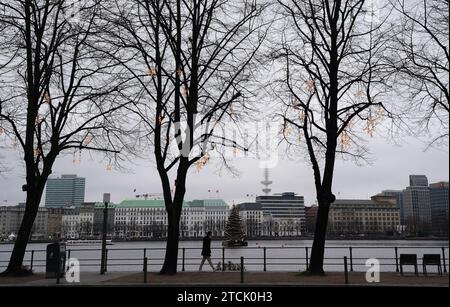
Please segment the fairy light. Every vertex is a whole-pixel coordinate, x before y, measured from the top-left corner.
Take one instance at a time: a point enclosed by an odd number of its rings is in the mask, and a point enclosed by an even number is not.
[[[47,90],[44,94],[44,102],[48,104],[51,104],[51,97],[49,93],[48,92]]]
[[[345,151],[349,149],[350,147],[350,138],[347,132],[345,131],[343,131],[340,136],[340,143],[342,151]]]
[[[206,154],[196,162],[195,163],[195,168],[197,173],[209,162],[209,158],[210,159],[208,154]]]
[[[41,151],[39,147],[37,145],[34,151],[34,154],[36,159],[41,155]]]
[[[301,122],[304,122],[305,118],[305,112],[302,108],[299,113],[299,118]]]
[[[6,130],[2,127],[0,127],[0,135],[2,135],[5,131]]]
[[[106,168],[107,171],[112,171],[112,165],[113,164],[109,163]]]
[[[86,135],[83,141],[83,145],[87,146],[88,145],[92,142],[93,138],[94,137],[90,134]]]
[[[305,87],[306,91],[311,92],[313,92],[315,88],[315,80],[308,80],[305,85]]]
[[[155,68],[154,67],[150,67],[148,70],[148,75],[152,77],[156,76],[157,73]]]

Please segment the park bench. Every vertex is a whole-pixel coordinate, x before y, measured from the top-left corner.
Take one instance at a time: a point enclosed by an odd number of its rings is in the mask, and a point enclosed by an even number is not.
[[[400,272],[402,276],[403,274],[403,265],[413,265],[414,267],[414,271],[415,275],[418,275],[418,271],[417,256],[416,254],[400,254]]]
[[[441,263],[440,254],[424,254],[422,259],[423,273],[425,275],[427,275],[426,265],[436,265],[438,269],[438,274],[441,275],[442,275],[442,270]]]

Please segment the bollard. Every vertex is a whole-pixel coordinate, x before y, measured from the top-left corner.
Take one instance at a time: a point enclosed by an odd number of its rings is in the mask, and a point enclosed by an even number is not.
[[[396,269],[397,274],[399,271],[398,254],[398,249],[399,248],[395,247],[395,253]]]
[[[222,271],[225,271],[225,249],[223,246],[222,251]]]
[[[68,259],[72,258],[71,257],[71,251],[72,250],[68,249]],[[69,270],[69,266],[67,266],[66,271]],[[68,265],[68,262],[67,263]]]
[[[447,273],[446,263],[445,254],[445,249],[446,248],[442,247],[442,254],[443,262],[444,272]]]
[[[352,247],[349,247],[350,261],[350,271],[353,272],[353,258],[352,251]]]
[[[349,283],[348,278],[348,273],[347,258],[348,257],[344,256],[344,263],[345,279],[345,284],[348,284]]]
[[[31,253],[30,267],[30,271],[34,270],[33,269],[33,265],[34,255],[34,250],[32,250]]]
[[[306,261],[306,270],[310,269],[309,268],[309,258],[308,247],[305,247],[305,251],[306,259],[305,257]]]
[[[183,248],[182,251],[182,270],[184,273],[185,269],[185,248]]]
[[[144,265],[143,269],[144,273],[144,283],[147,283],[147,277],[148,267],[147,269],[148,260],[146,256],[144,259]]]
[[[264,247],[263,250],[264,260],[264,264],[263,269],[265,273],[266,271],[266,247]]]
[[[245,257],[241,256],[241,268],[240,277],[241,283],[244,283],[244,258]]]

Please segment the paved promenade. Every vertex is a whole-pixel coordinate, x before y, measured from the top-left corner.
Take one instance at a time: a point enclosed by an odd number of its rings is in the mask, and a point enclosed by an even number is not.
[[[109,272],[104,275],[85,272],[87,273],[81,273],[80,282],[76,285],[89,286],[170,286],[174,285],[181,286],[199,286],[208,285],[213,286],[226,285],[231,286],[236,285],[240,285],[240,272],[180,272],[173,276],[164,276],[157,273],[148,273],[147,278],[147,284],[144,284],[144,276],[143,272],[139,273],[121,272]],[[304,276],[294,272],[246,272],[244,276],[244,285],[249,286],[283,286],[345,286],[345,280],[344,273],[338,272],[331,272],[324,276]],[[449,287],[449,277],[447,273],[441,276],[435,274],[414,276],[413,274],[407,274],[403,277],[398,273],[380,273],[380,283],[367,283],[365,279],[365,273],[353,272],[349,274],[349,285],[358,286],[407,286],[416,287],[420,286],[443,287]],[[18,278],[4,277],[0,277],[0,286],[56,286],[56,279],[45,279],[44,274],[37,274],[32,276]],[[69,283],[62,277],[59,284],[62,286],[68,286],[75,285]]]

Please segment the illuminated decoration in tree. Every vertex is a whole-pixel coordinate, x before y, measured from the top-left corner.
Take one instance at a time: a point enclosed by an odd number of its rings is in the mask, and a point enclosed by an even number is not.
[[[73,164],[76,165],[81,163],[81,149],[79,149],[78,153],[78,157],[76,157],[76,151],[74,151],[73,156]]]
[[[112,165],[113,164],[109,163],[106,168],[107,171],[112,171]]]
[[[343,131],[340,136],[340,140],[341,150],[343,151],[347,151],[350,147],[350,138],[347,132],[345,131]]]
[[[34,154],[36,159],[41,155],[41,151],[39,147],[37,145],[34,151]]]
[[[370,114],[369,117],[366,122],[366,128],[365,126],[364,130],[370,137],[373,137],[373,133],[375,129],[376,123],[376,121]]]
[[[176,71],[177,75],[180,76],[182,75],[182,69],[180,66]]]
[[[0,135],[4,133],[5,129],[2,127],[0,127]]]
[[[155,68],[153,67],[152,67],[148,69],[148,75],[152,77],[156,76],[157,73]]]
[[[299,118],[301,122],[304,122],[305,118],[305,112],[302,108],[299,113]]]
[[[230,115],[234,115],[235,113],[234,108],[232,102],[230,105]]]
[[[283,125],[282,123],[282,126],[280,130],[280,134],[284,136],[285,137],[289,136],[291,134],[292,130],[285,122]]]
[[[206,154],[196,162],[195,163],[195,168],[197,173],[209,162],[209,158],[210,159],[208,154]]]
[[[308,80],[305,85],[305,90],[311,93],[315,90],[315,80]]]
[[[94,137],[90,134],[86,135],[86,136],[83,141],[83,145],[87,146],[88,145],[92,142],[93,138]]]
[[[11,146],[14,151],[16,149],[18,144],[16,139],[12,142]]]
[[[51,104],[51,98],[50,94],[46,91],[44,94],[44,102],[48,104]]]
[[[189,94],[189,89],[187,85],[185,85],[183,92],[183,94],[186,98]]]
[[[365,92],[361,90],[358,90],[356,93],[356,97],[361,98],[365,95]]]

